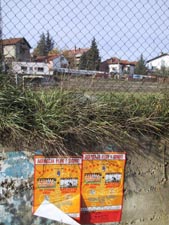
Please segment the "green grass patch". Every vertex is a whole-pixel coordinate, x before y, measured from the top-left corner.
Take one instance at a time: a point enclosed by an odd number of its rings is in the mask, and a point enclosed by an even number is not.
[[[66,91],[54,89],[49,91],[44,90],[34,91],[28,89],[24,90],[9,85],[0,89],[0,139],[2,145],[24,145],[44,148],[44,154],[74,154],[73,149],[89,148],[89,146],[105,143],[115,143],[119,145],[126,140],[130,141],[134,135],[150,135],[156,138],[164,137],[168,138],[169,118],[169,92],[157,94],[151,93],[144,94],[105,92],[100,92],[70,91]]]

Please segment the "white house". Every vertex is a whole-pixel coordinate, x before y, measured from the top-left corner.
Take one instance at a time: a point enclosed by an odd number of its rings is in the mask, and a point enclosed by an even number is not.
[[[163,54],[162,52],[162,54],[154,58],[149,60],[146,62],[146,66],[149,70],[153,71],[157,70],[161,70],[163,68],[161,67],[169,68],[169,54]]]
[[[54,70],[62,68],[67,68],[69,67],[69,63],[67,59],[62,55],[50,55],[48,56],[39,56],[35,59],[33,60],[36,62],[13,62],[12,65],[12,71],[15,73],[21,74],[40,75],[52,75]]]
[[[67,59],[61,54],[60,55],[56,55],[40,56],[36,57],[35,61],[38,62],[48,63],[47,64],[50,71],[51,71],[55,70],[59,68],[67,68],[69,67],[69,63]]]
[[[53,72],[49,70],[48,64],[43,62],[12,62],[12,71],[13,73],[22,74],[39,75],[52,75],[53,73]]]
[[[48,63],[49,69],[53,69],[54,70],[58,68],[67,68],[69,67],[69,63],[67,59],[62,55],[52,55],[50,56],[49,54],[48,59]]]
[[[122,60],[118,58],[114,57],[112,58],[107,61],[109,69],[109,73],[122,75],[126,73],[129,74],[134,74],[134,70],[137,62],[131,62],[127,60]]]

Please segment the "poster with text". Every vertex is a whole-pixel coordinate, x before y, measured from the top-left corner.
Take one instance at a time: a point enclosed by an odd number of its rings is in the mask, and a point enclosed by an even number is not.
[[[120,222],[121,218],[123,201],[123,192],[124,176],[124,172],[126,157],[126,153],[112,152],[108,152],[104,153],[83,153],[82,180],[82,186],[81,193],[82,197],[81,208],[81,220],[80,220],[82,224],[89,224],[109,222]]]
[[[34,156],[34,195],[33,212],[35,212],[40,205],[46,200],[53,204],[69,216],[77,220],[81,219],[80,218],[80,197],[81,175],[81,169],[82,159],[79,157],[56,157],[46,158],[42,156]]]

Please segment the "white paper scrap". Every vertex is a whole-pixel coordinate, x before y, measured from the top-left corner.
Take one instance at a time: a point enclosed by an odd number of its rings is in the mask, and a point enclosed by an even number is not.
[[[60,222],[71,225],[80,225],[79,223],[74,220],[53,204],[46,200],[45,199],[36,211],[35,211],[34,215],[45,218]]]

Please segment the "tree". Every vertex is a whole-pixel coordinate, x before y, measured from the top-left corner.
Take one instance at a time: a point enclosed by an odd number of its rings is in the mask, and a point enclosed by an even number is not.
[[[86,52],[84,53],[83,53],[80,59],[79,65],[79,69],[80,69],[84,70],[88,68],[86,68],[87,66],[87,52]]]
[[[33,54],[36,56],[47,56],[50,51],[54,48],[54,42],[52,38],[49,33],[48,31],[46,35],[43,32],[40,36],[40,39],[38,43],[36,48],[34,50]]]
[[[135,69],[135,73],[137,74],[141,74],[145,75],[147,73],[147,69],[145,65],[145,61],[142,54],[141,54],[140,58],[136,65]]]
[[[87,54],[87,69],[92,70],[99,70],[100,63],[101,59],[100,60],[99,52],[96,42],[95,38],[93,38],[91,45],[91,47]]]
[[[45,35],[43,32],[40,36],[40,39],[38,43],[36,48],[34,50],[34,55],[39,56],[43,56],[47,55],[46,48],[46,40]]]
[[[61,54],[61,50],[58,49],[58,48],[54,48],[48,52],[48,55],[54,55]]]
[[[62,53],[66,59],[67,59],[69,63],[69,67],[71,68],[75,68],[76,64],[75,59],[75,57],[72,53],[71,55],[69,50],[63,50]]]
[[[80,60],[79,69],[95,70],[99,70],[99,68],[101,60],[99,55],[99,51],[97,46],[95,38],[93,38],[90,49],[85,53],[81,56]]]
[[[158,69],[155,71],[156,73],[157,74],[164,77],[168,77],[169,75],[169,68],[164,65],[163,66],[162,64],[161,69]]]
[[[54,47],[54,42],[52,38],[49,33],[49,31],[47,31],[46,40],[46,52],[49,53]]]

